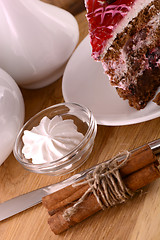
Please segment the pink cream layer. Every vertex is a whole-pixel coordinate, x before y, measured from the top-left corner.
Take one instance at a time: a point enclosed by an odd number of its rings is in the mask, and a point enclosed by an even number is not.
[[[120,24],[121,20],[125,17],[130,10],[136,0],[117,0],[112,3],[113,4],[108,4],[106,0],[101,1],[99,0],[86,0],[87,18],[89,25],[90,39],[92,47],[92,55],[95,60],[99,60],[100,56],[103,52],[109,38],[110,39],[113,35],[113,33],[118,24]]]

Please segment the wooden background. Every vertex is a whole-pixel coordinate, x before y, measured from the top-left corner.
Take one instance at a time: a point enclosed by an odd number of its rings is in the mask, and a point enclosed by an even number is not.
[[[0,223],[0,240],[59,240],[63,239],[68,240],[93,240],[145,240],[160,240],[160,180],[157,181],[144,188],[142,193],[137,195],[126,203],[105,211],[101,211],[83,222],[65,232],[59,236],[54,235],[51,231],[47,223],[48,215],[46,211],[41,204],[8,219]],[[93,151],[87,162],[82,167],[70,174],[60,177],[55,177],[31,173],[23,169],[19,163],[17,162],[12,153],[0,168],[0,203],[11,198],[47,185],[58,182],[80,171],[92,166],[109,158],[121,151],[125,149],[132,149],[160,137],[160,119],[158,118],[153,120],[138,124],[133,125],[116,127],[98,126],[98,130]],[[35,90],[31,90],[21,89],[24,98],[26,114],[25,121],[44,108],[64,101],[61,88],[62,78],[49,86]],[[79,25],[80,33],[80,38],[79,42],[88,34],[88,27],[85,16],[84,2],[80,0],[45,0],[45,2],[59,6],[71,12],[76,18]]]

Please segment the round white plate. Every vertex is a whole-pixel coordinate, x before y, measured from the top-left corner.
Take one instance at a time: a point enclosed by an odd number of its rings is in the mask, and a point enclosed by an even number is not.
[[[73,102],[78,103],[87,107],[91,110],[93,114],[96,119],[98,124],[114,126],[123,125],[133,124],[142,122],[156,118],[160,116],[160,106],[159,106],[151,101],[148,104],[145,108],[139,111],[129,106],[127,99],[125,101],[119,97],[114,87],[113,88],[110,84],[107,76],[104,72],[101,63],[94,61],[91,56],[91,49],[89,41],[89,36],[87,36],[81,43],[75,51],[68,63],[65,70],[63,77],[62,85],[63,97],[66,102]]]

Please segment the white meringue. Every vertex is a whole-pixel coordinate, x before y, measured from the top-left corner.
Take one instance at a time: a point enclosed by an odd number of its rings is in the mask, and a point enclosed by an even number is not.
[[[71,119],[67,119],[63,120],[61,116],[56,116],[50,120],[49,118],[45,116],[41,120],[39,125],[35,127],[30,131],[29,130],[25,130],[22,138],[24,143],[24,145],[22,149],[22,153],[23,153],[26,159],[32,159],[32,163],[35,164],[40,164],[48,162],[52,162],[55,161],[64,156],[74,149],[80,142],[83,138],[83,134],[77,131],[77,127]]]

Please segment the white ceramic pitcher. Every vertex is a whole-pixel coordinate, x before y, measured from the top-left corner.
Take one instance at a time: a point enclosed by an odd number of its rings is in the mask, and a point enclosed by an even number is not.
[[[13,148],[16,137],[24,122],[24,118],[25,112],[23,97],[19,88],[11,76],[1,69],[0,70],[0,165],[4,162],[11,152]]]
[[[75,18],[68,12],[55,6],[43,2],[39,0],[0,0],[0,66],[13,77],[19,86],[26,88],[36,88],[43,87],[55,81],[63,74],[64,68],[68,59],[72,53],[78,41],[79,36],[78,25]]]

